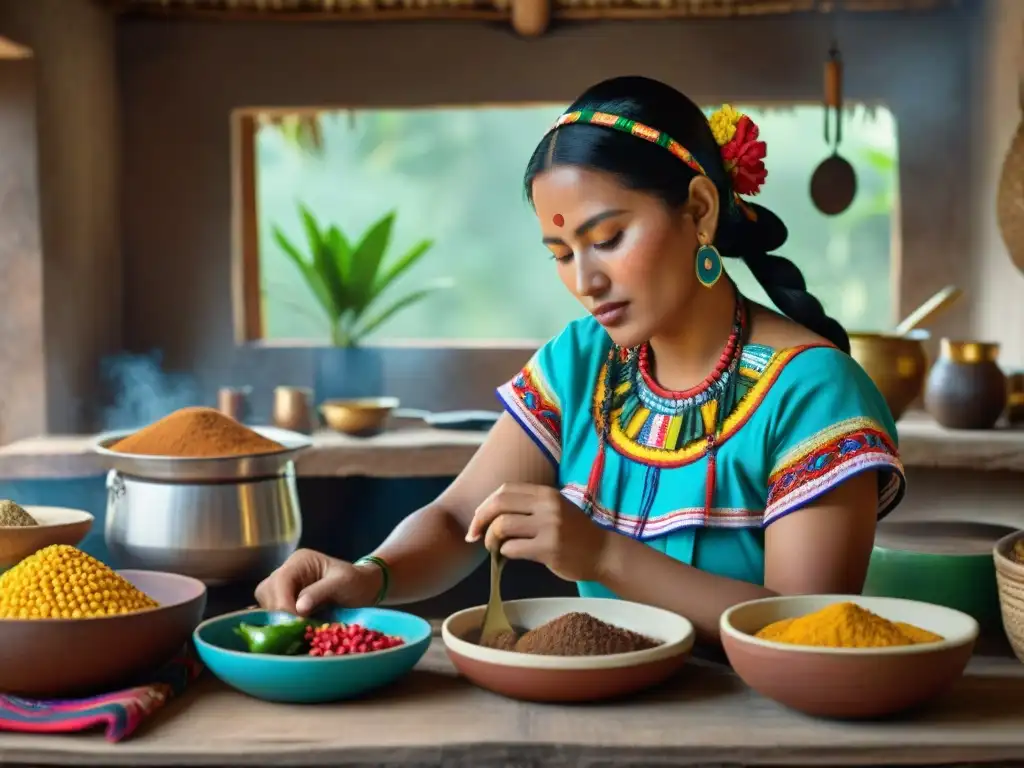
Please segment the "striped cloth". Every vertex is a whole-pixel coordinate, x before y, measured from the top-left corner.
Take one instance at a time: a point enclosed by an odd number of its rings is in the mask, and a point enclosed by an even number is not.
[[[202,671],[202,666],[190,648],[186,648],[180,654],[154,674],[149,682],[110,693],[86,698],[62,700],[36,700],[0,694],[0,731],[12,731],[32,733],[68,733],[88,730],[103,726],[107,742],[118,742],[131,736],[143,721],[158,711],[173,697],[180,694]]]

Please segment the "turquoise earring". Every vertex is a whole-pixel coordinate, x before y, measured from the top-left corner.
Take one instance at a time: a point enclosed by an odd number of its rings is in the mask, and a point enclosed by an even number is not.
[[[723,273],[723,266],[721,254],[711,243],[707,242],[707,238],[703,233],[698,236],[700,246],[696,252],[695,265],[697,277],[703,286],[709,288],[715,285]]]

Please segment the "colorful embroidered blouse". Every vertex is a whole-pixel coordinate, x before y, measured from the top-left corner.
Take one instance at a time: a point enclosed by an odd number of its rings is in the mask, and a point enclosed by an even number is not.
[[[746,345],[739,366],[741,400],[726,419],[718,439],[715,493],[710,512],[705,515],[706,440],[690,438],[677,404],[656,395],[636,368],[621,367],[601,483],[593,520],[705,571],[760,584],[764,573],[764,527],[807,504],[857,473],[871,470],[879,473],[879,519],[900,502],[905,486],[894,423],[886,403],[863,369],[849,355],[829,346],[806,346],[776,350],[760,345]],[[576,320],[539,350],[517,376],[497,390],[504,405],[557,467],[562,494],[580,506],[598,446],[595,412],[600,409],[604,367],[612,341],[592,317]],[[580,595],[613,596],[600,584],[580,583]]]

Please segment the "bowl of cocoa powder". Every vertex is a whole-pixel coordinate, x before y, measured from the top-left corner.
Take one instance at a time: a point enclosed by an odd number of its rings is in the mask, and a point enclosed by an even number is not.
[[[486,606],[476,606],[451,615],[442,625],[442,638],[454,667],[474,684],[503,695],[522,700],[549,702],[588,702],[631,694],[666,680],[683,666],[694,645],[695,631],[688,619],[663,609],[615,599],[554,597],[516,600],[504,602],[506,614],[515,631],[514,636],[504,637],[487,648],[478,642]]]

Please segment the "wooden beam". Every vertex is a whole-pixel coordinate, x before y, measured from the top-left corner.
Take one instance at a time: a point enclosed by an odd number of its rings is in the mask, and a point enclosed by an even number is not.
[[[253,114],[238,111],[232,117],[232,295],[234,326],[236,343],[244,344],[261,340],[264,336],[259,254],[259,241],[257,193],[258,173],[256,154],[257,121]]]
[[[533,29],[547,26],[539,18],[527,24],[522,17],[523,10],[536,5],[532,0],[498,3],[493,0],[477,0],[471,4],[431,0],[429,5],[404,5],[380,4],[356,7],[332,2],[301,2],[297,0],[276,0],[260,3],[243,1],[233,5],[219,0],[169,0],[157,3],[150,0],[95,0],[123,14],[168,19],[199,19],[211,21],[338,22],[445,20],[449,21],[510,22],[518,29],[522,27],[528,35],[539,34]],[[561,20],[641,20],[687,18],[715,18],[835,12],[926,12],[960,6],[963,0],[728,0],[707,0],[695,3],[691,0],[670,0],[668,5],[640,2],[620,4],[611,0],[598,0],[598,4],[585,3],[581,0],[550,0],[550,18]]]

